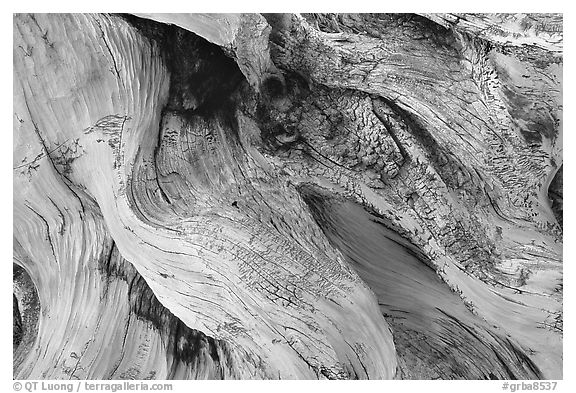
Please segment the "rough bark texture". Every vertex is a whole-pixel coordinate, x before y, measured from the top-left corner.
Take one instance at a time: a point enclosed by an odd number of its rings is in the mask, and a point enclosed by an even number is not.
[[[555,15],[358,14],[82,15],[14,15],[14,296],[14,374],[16,378],[141,379],[247,378],[412,379],[529,379],[562,377],[562,18]]]

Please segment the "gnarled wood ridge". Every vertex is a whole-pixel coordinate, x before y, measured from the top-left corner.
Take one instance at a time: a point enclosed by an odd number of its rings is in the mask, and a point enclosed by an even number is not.
[[[14,377],[20,379],[181,379],[196,378],[463,379],[562,378],[562,17],[557,15],[259,14],[171,14],[149,15],[14,15],[14,228]]]

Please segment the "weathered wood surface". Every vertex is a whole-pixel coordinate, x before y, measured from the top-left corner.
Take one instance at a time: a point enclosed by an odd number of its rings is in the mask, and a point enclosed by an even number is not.
[[[505,16],[497,15],[357,15],[75,15],[14,16],[14,261],[30,277],[15,284],[26,345],[15,346],[15,378],[562,378],[562,264],[561,183],[555,176],[562,164],[562,19],[552,15]]]

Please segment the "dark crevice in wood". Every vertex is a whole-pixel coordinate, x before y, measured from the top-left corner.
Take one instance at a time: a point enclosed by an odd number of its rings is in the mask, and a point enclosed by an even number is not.
[[[166,110],[189,112],[205,115],[224,108],[233,112],[234,104],[231,99],[233,94],[245,81],[244,77],[234,60],[225,54],[222,49],[191,32],[174,25],[165,24],[127,14],[121,15],[146,37],[155,43],[170,73],[170,85],[169,98]]]
[[[26,269],[15,263],[13,263],[14,311],[14,325],[19,327],[19,333],[17,338],[15,330],[14,334],[18,344],[13,347],[14,371],[21,363],[33,346],[38,334],[38,325],[41,309],[40,302],[35,284]]]
[[[560,226],[563,227],[563,165],[561,165],[550,184],[548,191],[548,196],[551,202],[551,207],[554,214]]]
[[[233,367],[229,355],[230,350],[226,342],[212,338],[200,331],[189,327],[162,305],[144,279],[129,262],[121,257],[116,246],[112,244],[109,253],[104,253],[99,263],[99,269],[107,280],[120,279],[129,284],[128,298],[131,314],[139,319],[150,322],[161,335],[170,349],[167,353],[169,357],[167,361],[172,366],[167,378],[173,378],[182,364],[199,373],[205,369],[211,369],[211,375],[216,379],[223,379],[225,376],[223,367]],[[206,362],[205,356],[211,357],[211,362]],[[224,354],[227,359],[220,359],[220,353]]]
[[[23,334],[22,318],[20,312],[17,299],[13,293],[13,352],[19,346],[22,340]]]

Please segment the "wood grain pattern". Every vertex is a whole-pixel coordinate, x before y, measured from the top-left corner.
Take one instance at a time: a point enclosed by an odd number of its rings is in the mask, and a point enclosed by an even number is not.
[[[161,14],[157,15],[19,14],[14,16],[14,263],[30,278],[15,285],[25,344],[15,345],[14,376],[19,379],[213,379],[562,378],[562,221],[557,218],[561,199],[562,133],[562,19],[553,15],[526,15],[244,14]]]

